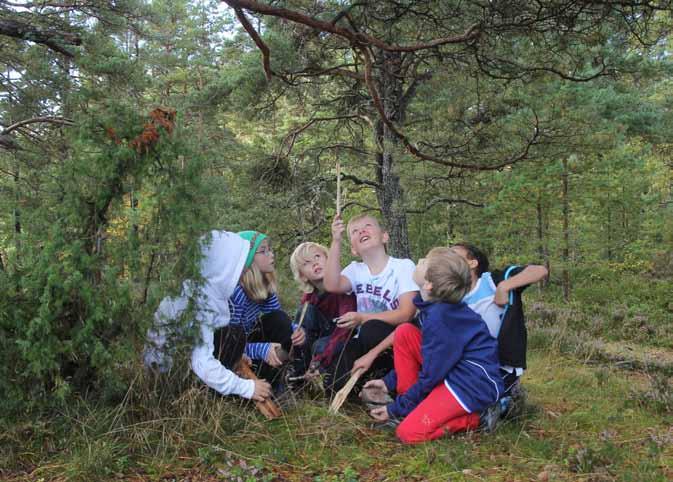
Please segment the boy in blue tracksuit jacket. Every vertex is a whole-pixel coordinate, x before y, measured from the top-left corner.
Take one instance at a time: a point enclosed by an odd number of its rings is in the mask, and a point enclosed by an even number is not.
[[[365,387],[397,392],[397,396],[391,404],[371,410],[371,414],[376,420],[404,419],[397,428],[397,435],[404,443],[416,443],[434,439],[446,434],[477,428],[479,424],[479,412],[496,402],[504,391],[499,369],[497,343],[482,318],[461,301],[471,285],[470,269],[465,260],[447,248],[435,248],[429,252],[425,260],[420,260],[414,274],[416,283],[422,286],[421,293],[414,301],[420,312],[418,318],[421,328],[408,324],[401,325],[395,332],[393,348],[395,369],[382,380],[371,380]]]

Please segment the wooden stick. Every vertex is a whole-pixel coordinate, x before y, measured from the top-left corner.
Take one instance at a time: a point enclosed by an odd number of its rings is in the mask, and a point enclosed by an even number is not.
[[[299,322],[295,331],[301,328],[304,321],[304,318],[306,314],[309,303],[305,302],[302,309],[300,316]],[[290,349],[288,356],[288,360],[292,360],[292,356],[294,351],[294,344]]]
[[[272,420],[280,417],[283,415],[282,411],[274,401],[269,398],[261,402],[255,401],[256,408],[269,420]],[[237,371],[242,378],[254,380],[258,380],[258,378],[247,363],[241,360],[238,365]]]
[[[364,368],[361,367],[356,370],[341,390],[335,395],[334,399],[331,404],[329,410],[331,414],[336,414],[341,407],[345,401],[347,397],[354,387],[356,383],[360,377],[364,372]]]
[[[336,202],[336,212],[337,216],[341,216],[341,172],[340,161],[337,157],[336,168],[337,183]],[[337,155],[338,157],[338,150]]]

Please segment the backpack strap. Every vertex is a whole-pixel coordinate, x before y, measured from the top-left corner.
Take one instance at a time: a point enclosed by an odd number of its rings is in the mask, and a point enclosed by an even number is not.
[[[501,320],[504,320],[506,315],[509,308],[514,302],[514,290],[510,290],[508,297],[508,302],[503,312],[500,317]],[[503,281],[511,277],[513,271],[520,267],[517,265],[512,265],[507,268],[504,275]]]

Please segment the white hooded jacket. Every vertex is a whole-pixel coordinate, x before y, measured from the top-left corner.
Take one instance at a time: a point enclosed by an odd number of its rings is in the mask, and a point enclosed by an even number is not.
[[[212,231],[209,245],[206,237],[202,241],[202,257],[200,271],[203,281],[196,300],[195,319],[200,329],[201,341],[194,348],[191,355],[191,367],[195,374],[207,385],[223,395],[235,394],[245,398],[252,398],[255,386],[253,381],[240,378],[214,357],[214,334],[216,330],[229,324],[230,318],[228,300],[238,282],[250,248],[249,243],[235,233],[223,231]],[[188,306],[189,298],[193,292],[193,282],[185,280],[181,296],[176,298],[164,298],[154,316],[154,325],[147,333],[148,344],[145,349],[144,361],[147,366],[156,365],[161,371],[168,371],[172,363],[170,357],[163,350],[167,340],[167,329],[169,321],[177,319]]]

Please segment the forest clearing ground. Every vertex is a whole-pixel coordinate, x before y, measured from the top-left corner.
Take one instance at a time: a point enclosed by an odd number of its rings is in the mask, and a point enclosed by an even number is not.
[[[146,408],[133,406],[133,400],[123,410],[88,406],[88,413],[80,407],[54,424],[46,419],[7,427],[0,437],[3,448],[13,445],[0,462],[10,470],[0,471],[3,480],[175,480],[203,481],[220,480],[310,480],[314,481],[399,480],[634,480],[673,480],[673,394],[667,386],[654,386],[650,374],[583,362],[548,347],[531,349],[529,369],[523,380],[529,399],[521,415],[503,423],[494,434],[469,433],[414,447],[400,445],[391,432],[373,430],[367,413],[357,404],[346,405],[341,415],[328,416],[325,402],[307,400],[280,420],[267,424],[252,408],[241,411],[236,403],[204,396],[201,390],[192,390],[153,413],[156,419],[147,421]]]

